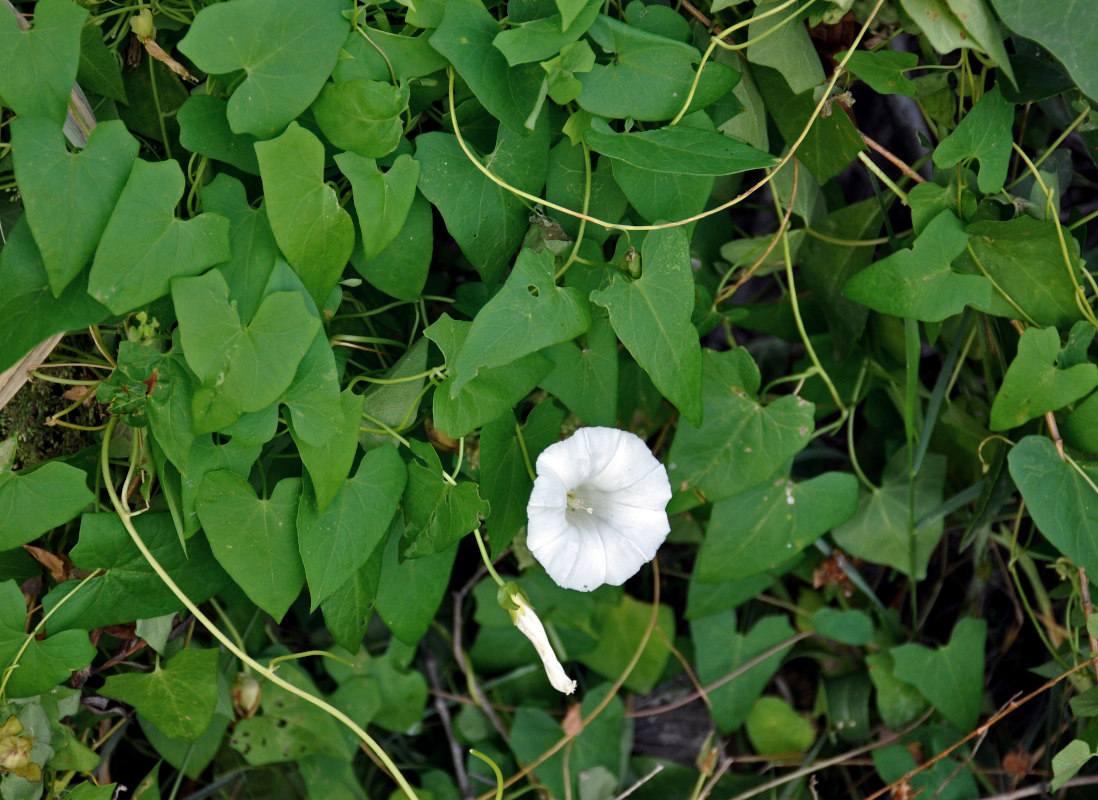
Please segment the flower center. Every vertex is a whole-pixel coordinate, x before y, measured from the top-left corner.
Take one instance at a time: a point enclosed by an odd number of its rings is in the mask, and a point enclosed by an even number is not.
[[[580,511],[594,515],[594,510],[584,498],[576,496],[572,492],[568,492],[567,497],[567,506],[569,511]]]

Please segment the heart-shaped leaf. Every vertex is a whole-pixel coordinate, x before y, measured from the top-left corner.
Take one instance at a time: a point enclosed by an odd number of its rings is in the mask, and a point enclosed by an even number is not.
[[[554,256],[548,249],[538,253],[524,248],[503,287],[476,315],[451,369],[450,396],[454,396],[483,370],[504,366],[524,356],[555,344],[568,341],[587,331],[592,320],[586,300],[577,289],[557,287],[554,281]]]
[[[319,512],[312,497],[303,497],[299,507],[297,523],[299,551],[303,561],[314,609],[350,578],[367,560],[383,539],[398,505],[406,479],[406,467],[393,446],[383,446],[370,451],[364,456],[354,477],[347,480],[325,511]]]
[[[45,463],[27,474],[17,473],[11,469],[16,449],[16,438],[0,442],[0,521],[0,549],[7,550],[20,546],[74,517],[95,498],[87,488],[87,475],[84,471],[60,462]]]
[[[695,424],[702,424],[701,383],[701,352],[697,331],[690,322],[694,304],[694,279],[690,260],[689,241],[680,228],[653,231],[645,238],[641,251],[641,277],[634,281],[619,273],[608,288],[591,293],[591,301],[609,310],[611,324],[622,342],[664,396],[676,406],[687,420]]]
[[[163,665],[158,665],[152,673],[133,672],[109,676],[99,691],[102,695],[121,700],[133,706],[168,736],[193,743],[206,730],[212,720],[217,702],[218,684],[218,652],[217,648],[202,650],[189,648],[181,651]]]
[[[26,32],[21,29],[15,7],[9,5],[0,16],[0,95],[20,117],[44,117],[59,125],[63,121],[78,71],[81,32],[89,11],[68,0],[42,0],[34,6],[34,27]]]
[[[229,259],[229,221],[219,215],[207,213],[186,221],[175,218],[174,209],[184,191],[184,177],[177,161],[171,160],[153,163],[139,159],[134,165],[98,247],[89,278],[89,293],[115,313],[124,313],[167,293],[172,278],[199,274],[212,265]]]
[[[322,306],[341,274],[353,247],[355,236],[351,218],[342,208],[333,189],[323,181],[324,147],[316,136],[294,122],[278,138],[256,144],[268,216],[276,241],[318,306]]]
[[[202,70],[212,74],[225,74],[243,69],[247,76],[236,88],[229,100],[227,117],[233,131],[267,138],[274,135],[309,106],[334,68],[349,30],[349,23],[343,15],[346,5],[342,0],[233,0],[207,6],[198,13],[178,47]]]
[[[307,311],[303,297],[295,292],[276,292],[264,299],[250,323],[243,325],[236,309],[229,302],[227,284],[218,269],[199,277],[179,280],[173,283],[173,298],[181,332],[181,341],[188,364],[205,386],[215,394],[210,404],[218,404],[234,413],[260,410],[274,403],[289,386],[302,359],[320,327],[320,321]]]
[[[205,474],[196,502],[196,510],[214,554],[222,566],[255,604],[280,622],[288,609],[300,592],[305,576],[297,546],[296,517],[301,488],[300,478],[286,478],[279,482],[268,499],[259,499],[248,481],[233,471],[219,470]]]
[[[15,171],[29,224],[38,244],[54,296],[60,297],[62,291],[79,273],[92,257],[136,159],[139,144],[119,121],[104,121],[93,128],[83,152],[70,153],[60,127],[43,118],[17,118],[11,125]]]

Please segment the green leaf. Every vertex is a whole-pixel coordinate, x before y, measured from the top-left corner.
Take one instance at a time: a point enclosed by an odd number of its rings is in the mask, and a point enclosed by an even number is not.
[[[718,502],[714,505],[710,524],[698,554],[697,580],[704,583],[722,583],[773,569],[794,557],[818,538],[851,517],[857,508],[858,482],[852,474],[831,472],[803,482],[795,482],[785,477],[765,482],[750,490]]]
[[[189,97],[180,108],[176,117],[178,122],[180,143],[188,150],[231,165],[253,175],[259,175],[259,167],[254,147],[258,139],[250,134],[233,132],[227,119],[228,101],[212,95],[196,94]]]
[[[355,654],[360,650],[376,597],[384,552],[382,547],[377,547],[363,566],[358,569],[334,594],[321,604],[325,624],[337,644]]]
[[[191,536],[200,526],[195,508],[198,493],[205,474],[218,470],[231,470],[246,478],[250,475],[251,469],[261,453],[262,445],[247,443],[243,437],[233,437],[227,443],[217,444],[211,436],[199,436],[193,441],[188,458],[188,473],[180,476],[180,506],[176,513],[181,514],[176,524],[181,527],[183,538]]]
[[[497,34],[492,43],[505,57],[510,66],[549,59],[558,54],[564,46],[576,40],[585,33],[597,17],[602,3],[598,0],[584,0],[577,11],[566,24],[564,15],[560,13],[522,22]]]
[[[764,0],[756,5],[746,36],[753,43],[746,50],[745,56],[749,62],[777,70],[795,95],[810,91],[824,82],[826,77],[811,38],[800,14],[787,21],[785,15],[773,16],[784,9],[780,8],[780,0]]]
[[[62,631],[40,640],[27,631],[27,602],[15,581],[9,580],[0,584],[0,667],[5,673],[21,649],[26,645],[6,685],[6,697],[30,697],[44,693],[70,678],[73,671],[86,667],[97,654],[89,639],[87,632],[82,630]]]
[[[177,161],[152,162],[137,159],[107,225],[96,253],[89,278],[89,293],[115,313],[123,313],[167,294],[172,278],[199,274],[214,264],[230,259],[228,220],[216,214],[206,213],[185,221],[174,217],[174,208],[183,195],[184,177]]]
[[[836,352],[843,356],[848,354],[864,330],[868,314],[866,308],[843,297],[842,288],[847,279],[869,264],[873,256],[873,247],[850,247],[810,237],[801,246],[799,262],[802,276],[808,287],[820,300]],[[879,228],[881,221],[880,207],[874,197],[864,201],[847,206],[814,221],[811,228],[825,235],[839,239],[862,239],[873,235]]]
[[[108,676],[99,692],[103,695],[121,700],[133,706],[168,736],[190,742],[197,740],[211,723],[217,700],[218,652],[216,648],[203,650],[186,648],[150,673],[132,672]]]
[[[792,708],[786,701],[778,697],[766,696],[758,699],[748,714],[744,722],[745,731],[756,753],[763,755],[807,751],[816,739],[816,730],[811,722]]]
[[[499,31],[499,24],[478,0],[447,0],[443,20],[429,40],[432,47],[447,58],[484,107],[512,131],[521,134],[528,125],[533,130],[533,123],[528,121],[539,102],[544,73],[537,64],[523,64],[511,67],[503,53],[492,44]]]
[[[361,251],[356,248],[351,257],[353,267],[363,278],[376,288],[393,297],[404,300],[417,300],[420,296],[427,278],[433,254],[433,215],[431,205],[418,191],[413,197],[407,216],[395,238],[370,261],[360,257]],[[367,234],[363,234],[363,246]]]
[[[403,503],[406,526],[402,536],[400,554],[402,558],[409,559],[432,555],[448,549],[480,525],[481,518],[489,515],[489,504],[481,498],[477,484],[470,481],[463,481],[454,486],[443,479],[442,466],[437,454],[431,445],[411,439],[413,452],[427,464],[413,461],[408,465],[408,481],[404,491]]]
[[[323,181],[324,148],[317,137],[294,121],[279,138],[257,143],[255,147],[259,163],[268,215],[276,241],[318,306],[322,306],[341,275],[353,247],[355,236],[351,218],[341,207],[334,190]]]
[[[715,181],[713,177],[671,174],[640,168],[620,160],[611,160],[614,178],[631,205],[646,221],[653,222],[684,219],[695,215],[703,209],[713,189]]]
[[[329,597],[363,565],[383,539],[395,512],[407,477],[405,466],[394,447],[380,447],[369,452],[363,457],[354,476],[347,480],[324,512],[319,511],[313,498],[306,496],[300,502],[297,521],[298,545],[303,562],[314,609]]]
[[[985,620],[966,617],[958,622],[953,631],[949,644],[934,650],[918,644],[909,644],[891,648],[896,678],[915,686],[946,719],[959,730],[971,730],[978,720],[984,686],[985,643],[988,625]]]
[[[866,661],[870,678],[876,690],[876,704],[882,719],[891,729],[901,728],[908,724],[926,709],[927,702],[915,687],[894,677],[894,662],[888,650],[866,656]]]
[[[204,72],[220,75],[243,69],[247,76],[235,89],[228,103],[228,119],[233,132],[252,134],[260,138],[270,138],[305,110],[317,95],[336,63],[349,29],[342,0],[232,0],[203,8],[197,15],[186,35],[179,43],[179,49]]]
[[[1045,47],[1063,64],[1081,89],[1092,98],[1098,98],[1098,53],[1089,44],[1098,32],[1098,22],[1085,4],[1063,4],[1048,0],[992,0],[992,4],[1005,24],[1020,35],[1033,40]]]
[[[396,383],[375,384],[363,395],[361,408],[365,426],[374,426],[380,423],[399,433],[413,425],[421,402],[429,347],[427,339],[421,337],[401,357],[385,376],[385,380],[404,379]],[[378,427],[368,431],[362,431],[359,438],[365,449],[370,449],[380,443],[385,442],[396,444],[397,440],[390,436],[382,428]]]
[[[1015,79],[998,24],[983,0],[902,0],[904,8],[922,29],[932,46],[940,53],[945,54],[959,48],[971,48],[981,50],[989,56],[990,63],[999,67],[1012,83]]]
[[[617,339],[607,317],[597,316],[592,319],[584,347],[568,341],[543,349],[542,354],[553,363],[553,370],[540,380],[539,386],[555,396],[588,425],[614,427],[617,419],[618,393],[618,358]]]
[[[641,249],[641,277],[633,281],[619,273],[608,288],[591,293],[591,301],[609,310],[611,324],[619,338],[663,395],[669,399],[691,423],[702,424],[701,383],[701,351],[696,330],[690,321],[694,306],[694,280],[687,237],[680,228],[653,231],[646,236]]]
[[[519,247],[528,226],[528,210],[517,197],[488,178],[466,157],[454,136],[440,133],[428,133],[416,137],[416,157],[421,165],[419,189],[439,209],[448,230],[485,283],[491,286],[498,282]],[[544,183],[548,161],[549,124],[543,123],[532,134],[522,135],[503,125],[498,130],[495,149],[482,163],[490,164],[492,172],[509,184],[529,193],[539,193]]]
[[[291,423],[290,431],[309,476],[318,510],[324,511],[342,486],[349,474],[358,448],[359,428],[362,421],[363,399],[349,388],[338,396],[342,415],[335,433],[318,445],[311,444],[299,434],[296,422]]]
[[[755,398],[762,382],[758,370],[745,348],[721,353],[705,350],[703,354],[702,400],[704,409],[704,425],[698,427],[686,422],[679,425],[668,459],[669,475],[674,492],[699,493],[710,502],[730,497],[758,485],[777,472],[780,467],[808,444],[814,427],[812,404],[794,395],[784,396],[764,407]]]
[[[581,146],[562,139],[550,152],[544,197],[550,202],[576,209],[583,208],[586,180],[585,162],[588,157]],[[612,160],[599,160],[592,173],[588,210],[589,216],[611,222],[619,221],[627,209],[628,201],[614,178]],[[557,221],[568,235],[574,238],[578,235],[580,220],[561,214]],[[585,236],[602,244],[609,237],[609,232],[591,224],[585,227]]]
[[[714,682],[796,634],[785,616],[766,616],[758,621],[746,635],[736,632],[736,614],[729,610],[691,622],[691,636],[694,644],[697,674],[703,684]],[[711,714],[722,736],[735,731],[744,723],[751,709],[791,648],[790,643],[722,687],[708,692],[712,704]]]
[[[360,79],[384,81],[389,80],[395,76],[395,80],[405,84],[410,79],[419,78],[446,68],[448,62],[430,45],[427,35],[405,36],[360,24],[361,35],[352,35],[345,43],[338,62],[332,73],[333,79],[338,82]],[[410,24],[412,13],[405,17]],[[433,28],[438,25],[426,26]]]
[[[262,301],[276,261],[281,257],[263,207],[252,208],[247,199],[245,188],[241,182],[224,174],[219,174],[213,181],[201,188],[200,196],[204,209],[219,214],[230,221],[231,260],[215,265],[224,277],[229,289],[229,301],[235,303],[241,319],[246,323],[251,321]]]
[[[470,381],[455,397],[450,396],[449,377],[436,387],[433,397],[433,411],[435,427],[457,439],[503,414],[534,388],[551,369],[551,362],[537,353],[531,353],[504,367],[486,370]],[[445,313],[424,331],[424,335],[440,347],[448,363],[452,363],[461,349],[473,323],[455,321]]]
[[[93,255],[136,158],[138,143],[119,121],[102,122],[94,128],[83,151],[70,154],[60,127],[43,118],[17,118],[11,125],[15,172],[27,219],[39,248],[54,296],[59,298],[63,290],[81,271]]]
[[[404,649],[393,642],[383,657],[369,659],[363,671],[365,678],[378,687],[382,702],[372,721],[376,725],[392,732],[405,733],[421,723],[429,695],[427,681],[419,671],[407,669],[406,663],[402,663],[396,651]],[[406,563],[423,564],[421,560]],[[442,584],[445,585],[447,576],[443,576]]]
[[[4,520],[0,533],[0,550],[10,550],[32,541],[42,534],[72,519],[95,499],[87,487],[87,475],[84,471],[57,461],[45,463],[32,470],[12,471],[17,444],[17,436],[0,442],[0,519]]]
[[[776,70],[755,64],[752,73],[769,114],[769,118],[777,127],[783,139],[788,143],[797,140],[805,129],[809,131],[797,151],[797,158],[809,170],[820,185],[825,184],[844,170],[866,146],[858,130],[845,113],[836,113],[816,119],[809,127],[808,121],[814,114],[818,101],[812,89],[795,94]]]
[[[0,317],[5,323],[0,329],[0,370],[5,370],[23,358],[30,350],[53,334],[84,327],[101,322],[110,315],[108,310],[88,295],[84,277],[69,284],[60,298],[54,298],[42,259],[30,228],[24,215],[7,233],[7,242],[0,252]]]
[[[577,660],[607,679],[617,679],[636,653],[652,613],[652,606],[622,593],[619,603],[599,603],[595,613],[595,623],[598,631],[597,644],[594,650],[580,655]],[[623,686],[640,694],[647,694],[657,684],[671,654],[666,643],[674,640],[675,625],[674,614],[670,606],[661,605],[657,613],[657,624],[668,638],[652,636],[645,646],[638,661]]]
[[[80,59],[76,78],[76,82],[84,89],[123,103],[128,102],[119,63],[114,54],[105,44],[103,38],[105,32],[102,27],[93,24],[82,28],[80,42]]]
[[[456,543],[447,550],[420,558],[400,560],[399,553],[404,526],[398,517],[389,533],[384,552],[376,598],[377,613],[396,638],[410,646],[415,646],[426,633],[446,592],[458,547]],[[377,724],[385,724],[379,719]]]
[[[147,562],[116,515],[104,513],[95,513],[82,516],[79,542],[69,553],[74,565],[87,571],[104,570],[104,574],[91,580],[82,590],[68,596],[79,581],[73,580],[60,584],[45,596],[42,607],[48,612],[57,607],[47,623],[49,633],[72,628],[92,629],[158,616],[179,610],[180,603]],[[182,592],[198,604],[217,593],[228,578],[215,559],[204,537],[197,535],[188,540],[185,553],[169,513],[147,513],[133,518],[134,526],[152,554],[172,577]]]
[[[225,570],[255,604],[280,622],[300,592],[305,576],[297,546],[296,516],[301,489],[300,479],[289,478],[279,481],[269,498],[259,499],[251,485],[236,472],[219,470],[207,473],[200,487],[196,503],[196,509],[214,555]]]
[[[364,158],[380,158],[395,150],[403,134],[403,124],[401,116],[407,108],[409,94],[406,86],[394,86],[388,83],[369,80],[354,80],[344,82],[326,83],[312,107],[312,111],[321,130],[331,143],[340,149],[350,151]]]
[[[448,364],[451,377],[449,389],[452,398],[480,374],[497,367],[502,367],[543,348],[573,339],[588,330],[592,319],[586,300],[577,289],[556,287],[554,280],[554,255],[547,250],[539,253],[524,248],[502,288],[476,315],[456,358]]]
[[[1095,500],[1095,485],[1098,475],[1092,466],[1070,463],[1060,458],[1052,442],[1043,436],[1026,436],[1011,449],[1008,459],[1010,474],[1021,493],[1034,523],[1060,553],[1089,574],[1098,574],[1098,504]]]
[[[1019,340],[1017,354],[1008,368],[991,409],[989,428],[994,431],[1010,430],[1050,411],[1055,411],[1089,394],[1098,384],[1098,365],[1091,363],[1079,364],[1066,369],[1058,369],[1056,365],[1060,354],[1060,337],[1056,328],[1027,328]]]
[[[614,133],[604,121],[596,120],[584,134],[584,140],[591,148],[607,157],[624,161],[634,166],[656,172],[703,176],[731,175],[749,170],[773,167],[778,161],[769,154],[717,132],[689,126],[665,127],[646,131],[623,133]]]
[[[565,416],[563,409],[553,402],[543,402],[533,408],[521,430],[512,413],[505,413],[483,427],[480,437],[481,468],[480,473],[481,488],[491,507],[486,526],[491,553],[499,555],[526,523],[526,505],[533,483],[527,468],[526,459],[528,455],[532,467],[541,450],[560,439],[560,428]]]
[[[966,248],[968,237],[960,220],[949,210],[939,213],[916,239],[912,250],[902,250],[872,264],[849,279],[843,287],[843,297],[880,312],[927,322],[939,322],[962,312],[967,305],[985,309],[992,303],[993,289],[991,282],[983,276],[958,274],[949,266]]]
[[[338,373],[332,348],[322,328],[317,333],[298,366],[291,384],[280,400],[289,409],[295,441],[316,447],[324,445],[347,426],[347,414],[346,401],[341,399]],[[327,503],[321,502],[321,509]],[[345,472],[340,480],[347,476]]]
[[[1035,219],[1027,215],[1006,221],[983,220],[969,225],[965,230],[970,234],[971,256],[987,273],[1013,305],[1009,305],[1009,316],[1016,317],[1019,309],[1038,325],[1066,328],[1083,316],[1075,300],[1076,288],[1063,257],[1056,225],[1052,221]],[[1068,245],[1074,263],[1071,269],[1081,285],[1083,280],[1078,264],[1078,253],[1069,237]]]
[[[1098,454],[1098,392],[1075,404],[1074,408],[1066,415],[1059,427],[1064,440],[1069,446],[1092,455]]]
[[[989,194],[1001,191],[1006,180],[1012,150],[1014,106],[1003,98],[997,85],[982,96],[968,112],[954,131],[939,143],[933,154],[934,165],[943,168],[953,167],[963,159],[978,158],[980,162],[977,182],[981,192]]]
[[[319,320],[306,310],[303,298],[295,292],[277,292],[265,298],[250,323],[243,325],[237,311],[229,302],[227,284],[219,271],[213,270],[201,277],[178,280],[173,284],[173,299],[180,326],[182,344],[188,363],[198,377],[212,393],[212,401],[236,413],[260,410],[274,403],[290,385],[298,366],[320,327]],[[202,398],[195,396],[196,407]]]
[[[88,15],[87,10],[67,0],[42,0],[34,6],[34,27],[24,32],[18,23],[16,8],[10,5],[0,17],[0,94],[8,107],[21,117],[45,117],[59,125],[65,120],[71,91],[76,80],[79,61],[81,30]]]
[[[868,84],[873,90],[882,95],[897,94],[913,98],[917,97],[917,86],[903,74],[918,68],[918,54],[883,49],[875,51],[858,50],[850,54],[845,68]],[[838,53],[837,57],[842,58],[846,53]]]
[[[811,626],[819,636],[847,645],[858,646],[869,644],[874,638],[874,629],[872,619],[864,612],[856,609],[840,610],[826,606],[812,614],[809,621]]]
[[[926,456],[913,488],[908,476],[907,452],[901,448],[892,456],[885,468],[880,487],[862,492],[857,510],[852,518],[835,529],[832,534],[835,543],[846,552],[874,563],[886,565],[918,580],[925,578],[927,564],[943,533],[943,520],[938,518],[911,530],[913,523],[934,511],[941,503],[946,474],[946,458],[932,452]]]
[[[260,714],[237,722],[229,739],[230,746],[239,752],[249,764],[256,765],[293,761],[314,754],[322,754],[346,760],[350,758],[352,752],[342,734],[341,726],[329,712],[314,705],[276,684],[268,683],[263,686]],[[302,669],[292,664],[284,664],[279,667],[279,675],[301,690],[317,696],[317,688]]]
[[[385,173],[381,173],[373,161],[353,153],[340,153],[335,159],[338,166],[351,183],[362,242],[363,258],[368,262],[377,258],[397,237],[406,223],[415,197],[420,165],[408,155],[400,155]]]
[[[645,121],[670,119],[681,110],[684,101],[690,94],[696,75],[694,67],[701,59],[697,50],[689,45],[651,33],[601,14],[589,29],[588,34],[605,53],[611,56],[610,63],[598,65],[578,78],[584,87],[577,102],[583,109],[596,115],[611,118],[630,118]],[[740,73],[717,61],[709,61],[702,72],[688,111],[704,108],[728,93],[739,80]]]

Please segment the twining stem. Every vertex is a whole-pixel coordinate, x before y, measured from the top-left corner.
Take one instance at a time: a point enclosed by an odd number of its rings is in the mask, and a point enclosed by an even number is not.
[[[639,661],[645,650],[657,623],[660,606],[660,573],[657,557],[651,561],[653,572],[653,591],[652,610],[650,618],[636,650],[624,669],[612,685],[606,695],[590,713],[582,719],[575,732],[566,734],[551,747],[504,782],[504,788],[511,786],[529,774],[571,742],[596,718],[601,714],[618,693]],[[489,792],[477,797],[476,800],[491,800],[493,793]]]
[[[505,583],[494,567],[478,527],[473,532],[480,553],[483,561],[489,573],[498,586],[502,587]]]
[[[846,64],[866,34],[886,0],[877,0],[860,29],[853,39],[845,55],[839,62],[820,99],[802,130],[772,171],[729,201],[689,217],[666,223],[642,225],[623,224],[598,219],[523,191],[509,184],[486,167],[469,148],[460,130],[454,110],[454,73],[452,68],[448,69],[449,83],[448,93],[454,132],[460,147],[473,166],[495,184],[517,196],[564,214],[610,229],[625,231],[642,231],[657,230],[682,226],[721,213],[742,202],[756,191],[772,181],[774,174],[791,160],[830,100],[831,93],[844,73]]]
[[[22,644],[12,659],[10,664],[5,670],[0,685],[0,698],[2,698],[11,675],[18,666],[20,660],[31,643],[43,629],[48,620],[55,613],[82,588],[91,580],[103,575],[103,570],[96,570],[84,578],[75,586],[65,594],[56,605],[43,615],[35,627],[26,636]]]
[[[554,281],[559,281],[578,257],[579,249],[584,237],[586,226],[588,221],[586,217],[588,213],[592,187],[592,174],[590,150],[586,143],[581,142],[583,154],[585,174],[585,180],[582,211],[584,216],[581,220],[577,235],[568,258],[554,277]]]
[[[110,473],[109,448],[110,439],[119,420],[115,416],[108,424],[101,450],[101,470],[105,486],[113,507],[137,548],[163,583],[205,629],[231,653],[266,679],[304,701],[324,711],[348,728],[374,754],[407,797],[411,800],[418,800],[418,796],[396,765],[385,751],[366,731],[342,711],[323,700],[303,690],[282,678],[273,670],[252,658],[223,633],[179,587],[148,548],[132,522],[132,515],[126,502],[118,496]]]

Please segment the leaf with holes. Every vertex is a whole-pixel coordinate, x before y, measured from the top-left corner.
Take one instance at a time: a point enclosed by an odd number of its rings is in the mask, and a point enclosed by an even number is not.
[[[615,275],[610,287],[591,293],[591,301],[607,309],[614,331],[663,395],[676,405],[685,418],[694,424],[702,424],[701,383],[701,352],[697,331],[690,322],[694,304],[694,281],[687,236],[680,228],[672,228],[650,232],[641,246],[641,277],[634,281],[621,274]]]
[[[538,253],[524,248],[502,288],[477,314],[451,367],[450,396],[454,397],[483,370],[501,367],[538,350],[573,339],[587,331],[592,320],[586,299],[577,289],[556,286],[554,279],[554,256],[548,249]]]

